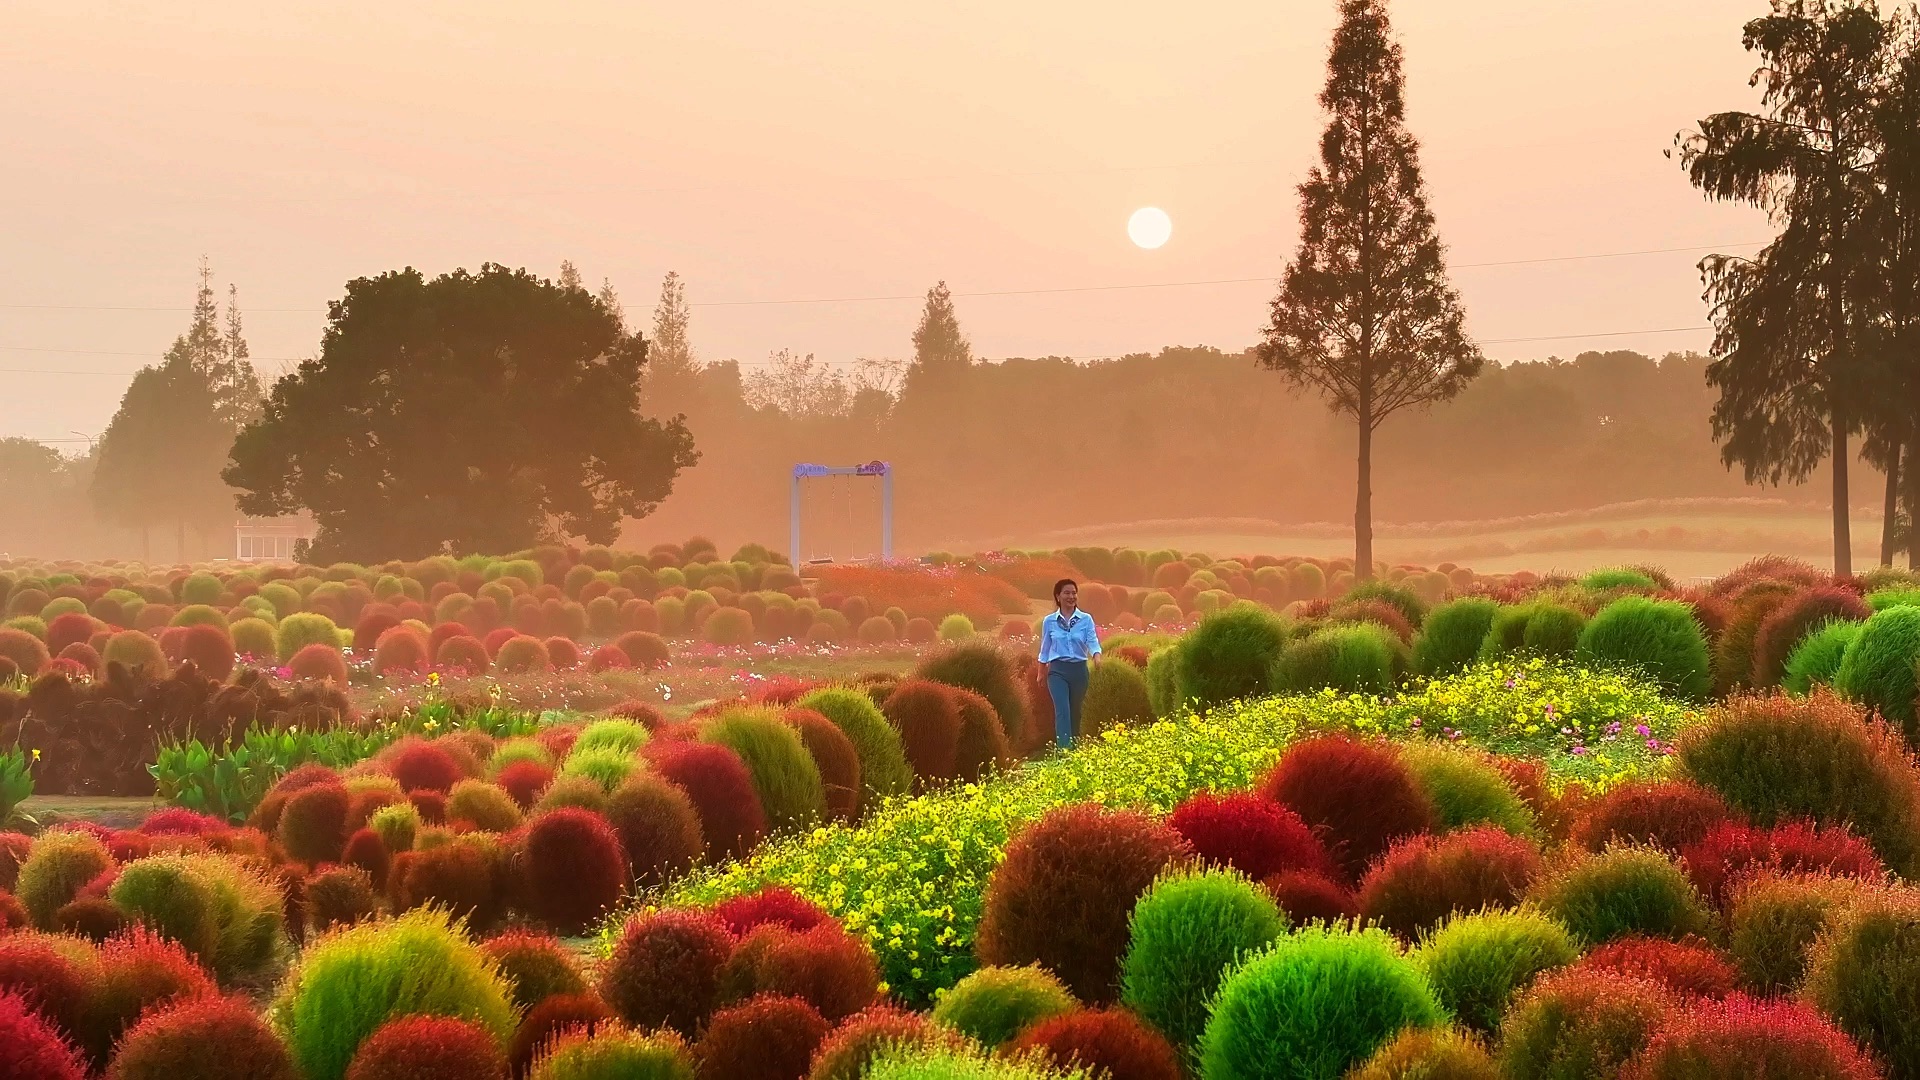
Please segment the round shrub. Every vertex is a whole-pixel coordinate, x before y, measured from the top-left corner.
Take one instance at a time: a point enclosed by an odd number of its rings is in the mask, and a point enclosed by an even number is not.
[[[1259,786],[1262,795],[1294,811],[1309,827],[1319,832],[1336,866],[1348,881],[1357,881],[1369,864],[1399,838],[1431,830],[1435,815],[1434,808],[1390,745],[1330,734],[1305,740],[1291,746]]]
[[[770,826],[775,829],[794,829],[812,826],[821,820],[825,811],[825,792],[820,770],[797,733],[770,710],[757,708],[732,708],[702,725],[699,736],[701,742],[728,747],[745,763]]]
[[[1743,878],[1762,871],[1819,873],[1871,881],[1884,877],[1885,869],[1869,845],[1842,826],[1824,830],[1803,821],[1787,822],[1768,830],[1730,823],[1715,827],[1702,841],[1683,852],[1684,863],[1697,889],[1714,904],[1723,906],[1732,887]]]
[[[17,671],[31,675],[39,671],[52,658],[49,650],[40,637],[12,626],[0,627],[0,657],[12,661]]]
[[[524,1011],[551,997],[586,993],[590,987],[573,954],[556,937],[527,930],[511,930],[495,936],[482,943],[483,950],[509,984],[514,1005]]]
[[[1277,692],[1308,693],[1328,688],[1353,693],[1384,693],[1394,688],[1406,666],[1403,646],[1389,631],[1373,623],[1354,623],[1327,626],[1288,646],[1276,661],[1271,680],[1272,689]]]
[[[1006,1047],[1009,1057],[1035,1057],[1063,1069],[1077,1068],[1096,1070],[1110,1080],[1179,1080],[1183,1077],[1179,1056],[1168,1040],[1125,1009],[1079,1009],[1032,1024]]]
[[[469,675],[483,675],[491,669],[491,659],[483,642],[473,636],[465,634],[457,634],[447,638],[440,643],[434,654],[434,666],[443,670],[464,672]]]
[[[573,1036],[586,1036],[615,1027],[618,1023],[612,1012],[597,995],[587,992],[549,996],[527,1010],[515,1033],[508,1055],[510,1072],[516,1077],[525,1077],[536,1060],[548,1054],[558,1042]]]
[[[558,1037],[534,1062],[529,1071],[529,1080],[694,1080],[695,1074],[692,1056],[681,1039],[671,1032],[643,1033],[614,1027],[566,1033]]]
[[[901,738],[905,755],[922,789],[938,781],[949,781],[957,778],[959,743],[963,722],[956,696],[947,685],[924,679],[908,679],[900,682],[885,698],[882,711]]]
[[[1136,902],[1168,865],[1189,856],[1184,839],[1164,825],[1136,811],[1109,812],[1091,804],[1056,809],[1016,834],[1008,844],[1005,859],[993,873],[984,896],[975,949],[983,963],[1005,967],[1037,962],[1055,973],[1084,1001],[1107,1004],[1117,996],[1121,957],[1128,940],[1128,920]]]
[[[803,932],[830,921],[831,916],[817,904],[782,886],[764,886],[756,891],[730,897],[714,905],[711,911],[735,935],[744,936],[759,926],[776,925],[797,932]]]
[[[832,722],[848,739],[858,757],[862,792],[860,803],[862,811],[887,798],[909,794],[914,776],[900,737],[889,723],[885,715],[867,695],[842,686],[811,691],[796,701],[798,708],[813,710]]]
[[[26,859],[20,864],[14,894],[25,908],[35,927],[53,930],[56,911],[75,898],[83,887],[113,866],[113,860],[102,841],[91,833],[69,829],[55,829],[41,834],[33,842]]]
[[[1826,623],[1804,635],[1789,656],[1781,680],[1781,686],[1792,693],[1807,695],[1816,686],[1832,686],[1846,652],[1860,634],[1863,622],[1834,621]]]
[[[487,956],[440,912],[414,909],[385,921],[357,925],[335,932],[307,948],[282,984],[271,1015],[297,1066],[309,1080],[341,1080],[362,1043],[395,1016],[443,1016],[474,1022],[500,1046],[510,1037],[516,1021],[509,987]]]
[[[228,628],[235,652],[240,658],[258,663],[266,663],[270,666],[277,656],[277,644],[273,624],[261,617],[248,617],[233,621]]]
[[[702,1080],[790,1080],[806,1076],[816,1049],[824,1042],[832,1027],[810,1006],[800,999],[765,993],[743,1003],[716,1012],[695,1048],[696,1074]]]
[[[301,901],[308,933],[318,935],[339,926],[351,925],[371,919],[378,912],[378,900],[375,890],[375,882],[370,872],[357,865],[324,867],[313,874],[302,885]]]
[[[1916,682],[1915,661],[1920,655],[1920,607],[1904,605],[1882,609],[1867,619],[1853,643],[1846,649],[1832,685],[1850,699],[1861,702],[1901,727],[1911,740],[1920,734],[1915,715]]]
[[[1399,756],[1419,787],[1435,808],[1435,827],[1445,831],[1480,824],[1492,825],[1517,836],[1534,836],[1537,832],[1534,814],[1490,755],[1435,743],[1417,742],[1401,746]]]
[[[1474,662],[1492,624],[1498,605],[1489,599],[1469,596],[1434,607],[1425,620],[1413,649],[1412,668],[1415,673],[1427,677],[1450,675],[1463,670]]]
[[[1146,678],[1141,669],[1132,664],[1116,659],[1095,664],[1089,674],[1089,683],[1083,703],[1083,736],[1096,737],[1108,729],[1148,723],[1155,718]]]
[[[332,644],[316,642],[302,647],[288,662],[288,668],[292,676],[297,679],[331,682],[337,686],[344,688],[349,684],[349,670],[345,659],[340,649]]]
[[[1866,721],[1859,709],[1824,691],[1805,699],[1779,697],[1733,699],[1708,713],[1705,722],[1690,728],[1677,742],[1676,753],[1682,773],[1720,794],[1732,808],[1762,827],[1801,818],[1826,827],[1844,825],[1871,842],[1883,861],[1906,878],[1920,875],[1920,777],[1899,734],[1883,725]]]
[[[509,832],[520,825],[523,817],[520,807],[512,795],[501,786],[477,779],[464,779],[454,784],[448,795],[446,813],[449,821],[467,823],[477,829],[492,832]]]
[[[1257,881],[1294,869],[1326,873],[1333,867],[1318,839],[1299,816],[1287,807],[1249,792],[1222,794],[1202,791],[1176,807],[1166,823],[1188,842],[1195,857],[1203,862],[1229,866]]]
[[[1758,1001],[1738,996],[1726,1000],[1698,1004],[1671,1018],[1660,1027],[1644,1051],[1625,1072],[1631,1080],[1693,1080],[1712,1077],[1790,1078],[1809,1080],[1872,1080],[1883,1074],[1877,1064],[1825,1018],[1801,1003],[1788,1001]]]
[[[1207,1007],[1227,970],[1242,957],[1262,949],[1285,934],[1289,923],[1270,897],[1239,874],[1221,870],[1176,873],[1162,878],[1137,902],[1131,919],[1130,938],[1121,971],[1121,1001],[1148,1021],[1176,1045],[1187,1049],[1197,1044],[1207,1019]]]
[[[122,1036],[149,1010],[168,1003],[218,996],[217,988],[206,972],[180,945],[135,927],[102,943],[98,950],[87,1025],[79,1041],[97,1065],[104,1065]]]
[[[1012,746],[1022,753],[1044,743],[1051,734],[1050,725],[1036,723],[1031,715],[1008,656],[992,643],[984,641],[967,641],[948,646],[924,659],[914,672],[917,677],[978,694],[990,704]]]
[[[473,1023],[447,1016],[400,1016],[385,1023],[361,1044],[346,1073],[347,1080],[505,1080],[508,1065],[496,1035]]]
[[[629,879],[624,848],[618,835],[602,816],[581,808],[561,808],[536,815],[528,829],[520,860],[522,871],[522,893],[527,911],[567,936],[578,936],[617,904]]]
[[[1251,604],[1235,605],[1204,618],[1181,642],[1177,656],[1176,684],[1181,700],[1195,702],[1202,708],[1269,692],[1272,669],[1288,641],[1288,628],[1283,621],[1266,608]]]
[[[648,670],[662,666],[670,660],[670,650],[665,639],[658,634],[643,630],[634,630],[622,635],[613,642],[628,658],[633,667]]]
[[[235,646],[227,630],[222,626],[199,624],[187,628],[181,641],[181,660],[192,662],[199,672],[215,682],[224,682],[233,672],[235,665]]]
[[[745,857],[767,832],[767,820],[748,769],[740,757],[727,747],[683,742],[667,748],[657,742],[649,746],[657,773],[687,794],[699,816],[706,849],[711,858]]]
[[[937,635],[939,640],[950,642],[964,641],[975,634],[975,625],[965,614],[951,614],[944,617],[939,624]]]
[[[755,641],[756,633],[751,613],[739,608],[720,608],[713,611],[701,628],[702,640],[711,644],[726,646],[744,646]],[[888,623],[888,641],[892,638],[892,624]]]
[[[806,1080],[864,1080],[869,1066],[886,1053],[959,1045],[960,1037],[935,1025],[925,1016],[888,1005],[875,1005],[841,1023],[818,1048]]]
[[[69,955],[62,942],[32,933],[11,933],[0,938],[0,993],[17,998],[40,1013],[66,1039],[84,1030],[90,1003],[89,969],[91,957],[78,958]]]
[[[608,747],[579,750],[570,753],[560,771],[560,777],[573,777],[589,779],[598,787],[603,795],[615,789],[642,767],[639,759],[631,752]]]
[[[1707,933],[1712,921],[1706,906],[1681,869],[1665,854],[1653,849],[1617,845],[1597,854],[1584,855],[1541,882],[1533,897],[1543,910],[1563,923],[1584,945],[1595,946],[1632,933],[1676,939]]]
[[[85,1080],[89,1072],[71,1045],[26,1002],[12,993],[0,992],[0,1075],[38,1080]]]
[[[1531,908],[1517,910],[1472,912],[1451,917],[1419,946],[1412,956],[1436,992],[1439,1001],[1459,1023],[1483,1035],[1494,1035],[1512,1000],[1543,973],[1567,966],[1580,957],[1579,947],[1563,925]]]
[[[589,722],[573,743],[571,753],[595,750],[614,750],[629,755],[638,751],[650,741],[651,736],[645,724],[632,720],[618,717],[610,717]]]
[[[1719,952],[1700,940],[1677,941],[1633,935],[1612,941],[1589,952],[1579,963],[1582,968],[1612,971],[1656,982],[1679,994],[1691,997],[1721,998],[1734,991],[1738,976],[1734,968]]]
[[[1711,829],[1732,819],[1732,813],[1718,793],[1686,780],[1636,781],[1616,786],[1586,804],[1574,825],[1571,838],[1589,851],[1599,851],[1614,843],[1654,846],[1676,855],[1700,841]]]
[[[1860,896],[1818,940],[1808,967],[1803,995],[1848,1034],[1878,1054],[1894,1077],[1920,1075],[1920,1020],[1910,1005],[1920,984],[1920,901],[1908,894],[1888,892]]]
[[[283,1044],[261,1018],[254,1006],[243,998],[203,996],[150,1011],[122,1037],[105,1076],[112,1080],[299,1080]]]
[[[1580,663],[1624,666],[1638,669],[1667,690],[1689,700],[1703,700],[1711,690],[1711,663],[1705,636],[1691,609],[1683,603],[1628,595],[1606,606],[1589,621],[1579,637],[1575,656]]]
[[[1445,1015],[1424,977],[1385,934],[1377,930],[1349,931],[1310,927],[1288,937],[1242,964],[1222,984],[1203,1036],[1200,1053],[1201,1073],[1211,1080],[1262,1080],[1275,1076],[1336,1077],[1370,1057],[1403,1029],[1437,1026]]]
[[[1562,603],[1539,602],[1532,605],[1521,639],[1522,648],[1530,655],[1548,657],[1562,657],[1574,654],[1587,621],[1583,613]]]
[[[289,857],[311,865],[339,860],[348,836],[347,827],[351,796],[342,783],[326,783],[298,790],[288,797],[280,813],[275,837]]]
[[[834,724],[821,714],[809,709],[795,707],[786,710],[782,717],[800,737],[803,746],[819,770],[828,820],[850,822],[859,816],[862,792],[859,756],[850,739]]]
[[[410,626],[395,625],[381,634],[375,647],[373,657],[373,668],[376,674],[415,673],[423,672],[429,665],[433,657],[426,638]]]
[[[1789,876],[1762,874],[1737,886],[1728,910],[1726,933],[1728,948],[1745,987],[1767,997],[1797,989],[1802,982],[1812,948],[1819,937],[1846,911],[1849,905],[1866,893],[1868,887],[1851,879],[1801,875]]]
[[[962,721],[956,759],[957,778],[966,782],[977,782],[993,772],[1010,767],[1014,760],[1014,754],[1006,733],[992,707],[985,698],[970,691],[955,689],[953,693]]]
[[[700,862],[705,848],[701,819],[684,790],[651,772],[639,771],[628,777],[607,799],[605,817],[619,838],[632,879],[641,887],[659,886]]]
[[[830,919],[800,932],[769,926],[755,933],[772,933],[772,938],[753,960],[751,978],[754,992],[769,992],[791,996],[807,1002],[829,1021],[836,1023],[868,1007],[878,999],[880,983],[876,959],[867,944]]]
[[[298,652],[310,645],[322,644],[337,650],[341,644],[340,630],[326,615],[310,612],[298,612],[283,616],[276,628],[276,637],[279,660],[284,663],[290,662]]]
[[[1449,1028],[1413,1028],[1405,1031],[1384,1046],[1370,1059],[1347,1074],[1346,1080],[1502,1080],[1497,1066],[1481,1043],[1472,1036]]]
[[[543,641],[538,638],[522,634],[511,638],[500,647],[493,659],[494,670],[502,674],[521,674],[545,672],[552,669],[551,658]]]
[[[1659,984],[1613,972],[1570,969],[1543,975],[1510,1011],[1503,1024],[1499,1063],[1507,1080],[1564,1080],[1615,1077],[1647,1045],[1656,1030],[1680,1004],[1674,995]]]
[[[390,891],[395,909],[434,907],[464,921],[471,929],[483,932],[495,924],[503,913],[504,902],[498,852],[484,834],[451,835],[442,833],[440,842],[420,845],[416,850],[398,856],[390,873]]]
[[[1807,636],[1832,621],[1864,621],[1872,614],[1866,603],[1852,590],[1835,587],[1816,587],[1793,594],[1773,609],[1759,625],[1754,642],[1751,684],[1757,688],[1766,689],[1780,684],[1787,673],[1789,659]]]
[[[962,978],[937,1001],[931,1015],[936,1023],[955,1030],[989,1048],[998,1048],[1034,1023],[1069,1012],[1078,1005],[1073,996],[1052,973],[1037,965],[1017,967],[983,967]]]
[[[168,671],[167,659],[156,641],[145,633],[135,630],[126,630],[111,635],[101,652],[104,662],[123,664],[130,672],[143,673],[151,679],[163,679]]]
[[[1440,836],[1420,835],[1401,840],[1370,868],[1359,889],[1359,907],[1365,918],[1409,940],[1453,913],[1515,906],[1542,871],[1541,856],[1532,842],[1493,827],[1479,826]]]
[[[624,926],[600,973],[600,995],[626,1023],[642,1029],[670,1028],[689,1037],[698,1032],[719,1001],[721,971],[733,952],[734,936],[719,919],[708,913],[675,908],[635,917]]]

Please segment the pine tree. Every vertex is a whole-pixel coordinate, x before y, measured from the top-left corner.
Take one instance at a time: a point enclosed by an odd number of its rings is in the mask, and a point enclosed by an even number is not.
[[[576,266],[569,260],[563,260],[561,264],[558,279],[556,283],[562,290],[569,290],[584,289],[583,279]]]
[[[914,358],[906,376],[906,389],[909,393],[933,389],[950,389],[963,378],[973,362],[970,343],[962,333],[947,283],[940,281],[928,291],[920,322],[913,333]]]
[[[609,278],[603,278],[603,284],[596,297],[604,309],[614,317],[623,331],[627,329],[624,308]]]
[[[1331,120],[1321,141],[1321,161],[1299,188],[1302,235],[1299,250],[1285,274],[1260,351],[1262,364],[1323,395],[1335,411],[1355,417],[1358,429],[1355,575],[1365,580],[1373,571],[1371,483],[1373,432],[1396,412],[1452,398],[1480,371],[1484,357],[1466,335],[1458,295],[1450,286],[1418,162],[1418,143],[1405,127],[1402,49],[1392,40],[1384,0],[1342,0],[1342,22],[1335,34],[1321,103]]]
[[[663,280],[653,319],[653,335],[647,346],[644,397],[650,412],[664,416],[682,415],[693,408],[700,395],[702,366],[695,357],[689,339],[690,310],[686,300],[684,282],[676,272],[669,271]]]

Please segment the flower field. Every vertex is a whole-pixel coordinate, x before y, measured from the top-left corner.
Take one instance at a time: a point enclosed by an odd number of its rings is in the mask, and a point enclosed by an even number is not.
[[[716,642],[676,636],[651,666],[557,669],[515,672],[426,665],[400,678],[334,634],[339,670],[317,678],[235,662],[218,678],[186,654],[159,670],[44,662],[7,693],[0,788],[0,1076],[403,1078],[1201,1078],[1920,1077],[1920,891],[1920,768],[1913,759],[1920,590],[1902,576],[1840,580],[1773,559],[1691,590],[1639,569],[1560,580],[1407,570],[1355,587],[1334,566],[1078,551],[840,571],[791,586],[841,616],[868,596],[905,611],[914,583],[975,574],[1024,597],[1073,572],[1114,608],[1077,742],[1055,750],[1045,690],[1017,633],[932,618],[933,642]],[[30,791],[143,778],[172,804],[132,828],[32,821]],[[580,679],[585,689],[550,709],[515,701],[515,681]],[[564,570],[569,600],[604,579]],[[741,600],[716,582],[711,620]]]

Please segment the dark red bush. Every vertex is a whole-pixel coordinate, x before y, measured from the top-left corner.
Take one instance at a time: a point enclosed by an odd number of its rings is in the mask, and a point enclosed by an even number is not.
[[[88,1071],[73,1047],[26,1003],[13,994],[0,992],[0,1075],[21,1080],[85,1080]]]
[[[1679,941],[1630,934],[1594,949],[1580,959],[1578,967],[1612,971],[1657,982],[1679,993],[1699,997],[1721,998],[1736,990],[1740,975],[1721,952],[1699,939]]]
[[[28,928],[30,924],[30,918],[23,904],[10,892],[0,889],[0,933]]]
[[[481,933],[496,924],[503,912],[503,904],[492,858],[473,843],[453,842],[427,849],[403,853],[394,858],[389,874],[389,891],[397,911],[432,905],[467,920],[472,929]]]
[[[36,1010],[66,1038],[74,1038],[84,1030],[89,991],[85,972],[45,938],[27,934],[11,934],[0,938],[0,993],[14,996]]]
[[[952,693],[962,721],[956,752],[956,779],[974,783],[994,771],[1010,767],[1015,760],[1015,754],[1003,723],[991,702],[984,696],[963,688],[954,688]]]
[[[374,651],[372,663],[376,674],[417,673],[425,671],[430,665],[432,658],[426,637],[412,627],[401,625],[387,630],[379,639]]]
[[[58,932],[85,938],[97,944],[124,931],[127,925],[126,917],[117,906],[103,896],[82,895],[57,909],[54,915],[54,929]]]
[[[588,670],[595,673],[611,670],[623,670],[631,667],[631,662],[623,651],[612,645],[603,645],[593,651],[587,661]]]
[[[984,964],[1014,966],[1037,963],[1055,973],[1082,1001],[1110,1003],[1117,992],[1120,957],[1127,944],[1129,920],[1136,901],[1169,864],[1189,858],[1191,851],[1177,832],[1143,814],[1130,811],[1111,812],[1084,803],[1055,810],[1016,834],[1008,845],[1005,859],[988,882],[975,949]]]
[[[1875,1080],[1884,1073],[1850,1038],[1812,1008],[1788,998],[1759,1001],[1737,994],[1723,1001],[1702,1002],[1669,1014],[1640,1056],[1621,1073],[1622,1080],[1704,1080],[1736,1077],[1764,1080]]]
[[[673,740],[656,740],[645,748],[659,775],[684,790],[698,813],[709,858],[716,859],[746,856],[767,832],[766,817],[749,771],[742,760],[731,750],[721,745]]]
[[[1166,1038],[1142,1022],[1134,1013],[1118,1007],[1105,1009],[1078,1009],[1039,1021],[1017,1036],[1006,1048],[1008,1054],[1038,1053],[1064,1070],[1075,1066],[1099,1071],[1110,1080],[1181,1080],[1182,1075],[1178,1053]]]
[[[32,837],[16,832],[0,832],[0,890],[12,891],[16,888],[19,867],[27,858],[33,843]]]
[[[797,1080],[806,1076],[815,1052],[831,1031],[831,1025],[805,1001],[768,993],[716,1012],[695,1049],[698,1080]]]
[[[488,939],[482,948],[512,984],[515,1005],[527,1010],[552,996],[586,993],[589,989],[587,981],[572,953],[554,936],[527,930],[511,930]]]
[[[530,810],[542,793],[555,777],[555,769],[539,761],[521,760],[508,763],[494,778],[494,783],[506,791],[523,810]]]
[[[147,1010],[161,1004],[219,996],[215,982],[182,946],[135,926],[99,946],[91,1002],[80,1044],[96,1064],[104,1064],[118,1040]]]
[[[656,634],[644,629],[636,629],[620,636],[612,643],[626,654],[633,668],[652,669],[667,663],[670,658],[670,651],[665,640]]]
[[[290,858],[309,864],[339,861],[347,839],[346,825],[351,797],[344,785],[336,781],[296,790],[285,802],[279,814],[275,834],[280,845]]]
[[[669,1027],[688,1037],[695,1036],[719,1001],[720,973],[734,949],[734,936],[720,919],[704,911],[671,909],[635,917],[626,924],[601,971],[600,995],[628,1025],[644,1029]]]
[[[186,628],[179,645],[180,660],[192,662],[200,673],[216,683],[223,682],[232,674],[235,666],[234,646],[229,633],[225,628],[216,625],[198,624]]]
[[[668,726],[669,722],[659,708],[649,703],[634,699],[630,699],[614,706],[606,711],[606,715],[640,722],[650,732],[657,732],[664,727]]]
[[[917,788],[941,781],[951,781],[957,777],[959,744],[963,721],[955,694],[949,686],[929,680],[916,678],[901,681],[881,704],[883,712],[901,736],[907,759],[915,774]]]
[[[282,1042],[251,1003],[240,997],[203,997],[148,1011],[122,1038],[107,1072],[107,1080],[297,1080],[298,1075]]]
[[[596,994],[583,992],[553,995],[542,1000],[528,1011],[516,1030],[509,1052],[510,1071],[515,1078],[525,1076],[536,1058],[558,1037],[569,1032],[594,1032],[616,1021],[613,1012]]]
[[[495,657],[505,643],[520,635],[518,631],[510,626],[502,626],[488,632],[483,639],[483,643],[488,653],[490,658]]]
[[[76,612],[66,612],[48,622],[45,637],[45,647],[50,655],[61,656],[69,645],[87,643],[96,631],[93,617],[88,614]]]
[[[458,761],[444,747],[415,738],[408,738],[395,745],[384,757],[385,770],[407,791],[429,790],[445,794],[459,781],[469,777]]]
[[[358,655],[371,655],[385,633],[402,625],[402,621],[394,610],[384,605],[380,605],[381,610],[369,610],[362,613],[354,628],[351,648]]]
[[[651,772],[637,770],[608,797],[606,817],[620,838],[634,882],[643,887],[659,885],[699,863],[705,848],[701,819],[683,789]]]
[[[485,674],[491,668],[491,657],[484,644],[478,639],[466,634],[459,634],[447,638],[433,649],[434,666],[445,671],[459,671],[471,675]]]
[[[858,753],[848,736],[822,714],[811,709],[789,708],[782,713],[785,722],[796,729],[804,746],[820,771],[829,819],[847,822],[853,821],[859,812],[861,791],[861,765]]]
[[[385,889],[392,858],[392,854],[380,834],[369,828],[360,828],[349,838],[342,855],[342,861],[346,864],[364,871],[376,888]]]
[[[1261,784],[1260,794],[1294,811],[1319,837],[1342,874],[1348,881],[1357,881],[1371,862],[1399,839],[1430,830],[1434,824],[1434,808],[1389,745],[1339,735],[1329,735],[1306,740],[1290,748]]]
[[[1702,840],[1714,827],[1735,819],[1734,813],[1716,792],[1687,780],[1629,782],[1614,788],[1588,803],[1573,827],[1572,839],[1590,851],[1599,851],[1614,842],[1649,845],[1677,854]]]
[[[1439,836],[1425,835],[1409,837],[1395,844],[1366,875],[1357,894],[1361,915],[1410,941],[1452,913],[1516,906],[1544,867],[1540,853],[1532,843],[1492,826],[1478,826]]]
[[[304,680],[329,681],[340,687],[347,687],[349,680],[349,671],[345,658],[337,647],[323,643],[315,643],[304,646],[295,653],[288,663],[288,668],[293,678]]]
[[[1871,612],[1864,600],[1853,590],[1832,586],[1819,586],[1795,593],[1773,609],[1759,626],[1753,649],[1752,685],[1763,690],[1777,686],[1784,675],[1787,659],[1806,634],[1830,620],[1860,621],[1866,619]]]
[[[1758,872],[1802,873],[1810,872],[1872,880],[1883,876],[1885,869],[1869,843],[1839,824],[1823,830],[1806,821],[1793,821],[1767,829],[1729,822],[1713,828],[1701,841],[1685,849],[1682,861],[1700,894],[1723,906],[1728,901],[1733,884]]]
[[[569,637],[547,637],[545,645],[550,663],[555,670],[572,670],[580,665],[580,657],[579,648]]]
[[[757,891],[728,898],[713,906],[712,912],[735,936],[743,936],[762,925],[778,925],[795,932],[804,932],[832,921],[832,917],[825,909],[783,886],[765,886]]]
[[[1257,881],[1287,871],[1332,872],[1332,865],[1321,845],[1300,817],[1288,808],[1249,792],[1222,794],[1202,791],[1176,807],[1166,823],[1187,840],[1198,860],[1230,866]]]
[[[374,917],[378,911],[376,881],[367,871],[357,866],[325,866],[308,877],[301,887],[301,907],[309,932],[319,934],[339,926],[355,924]]]
[[[755,990],[792,996],[810,1003],[826,1020],[836,1023],[872,1005],[879,995],[879,976],[875,957],[866,943],[845,931],[837,922],[828,921],[803,932],[782,934],[755,963]]]
[[[490,1032],[472,1022],[452,1017],[411,1015],[390,1020],[361,1042],[346,1073],[346,1080],[505,1080],[507,1069],[506,1057]]]
[[[584,808],[564,807],[541,813],[528,828],[520,862],[522,868],[521,885],[528,912],[567,936],[578,936],[618,904],[629,878],[626,855],[619,836],[602,816]]]

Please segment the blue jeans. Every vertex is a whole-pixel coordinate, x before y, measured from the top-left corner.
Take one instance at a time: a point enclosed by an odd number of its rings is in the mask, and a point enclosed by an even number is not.
[[[1081,725],[1082,706],[1089,682],[1089,664],[1085,661],[1057,659],[1049,662],[1047,684],[1053,704],[1057,744],[1062,747],[1070,746]]]

